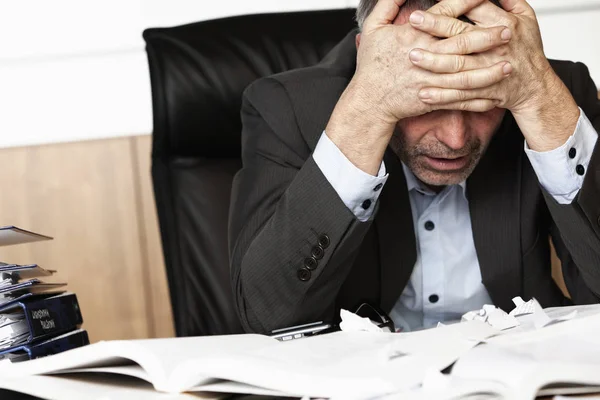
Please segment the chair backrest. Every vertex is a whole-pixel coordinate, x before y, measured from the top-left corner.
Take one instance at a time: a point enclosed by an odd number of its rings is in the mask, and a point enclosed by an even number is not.
[[[177,336],[239,333],[241,328],[234,306],[230,281],[227,236],[229,201],[232,179],[241,166],[241,122],[240,118],[241,96],[246,86],[256,79],[291,69],[314,65],[355,26],[353,9],[253,15],[228,18],[169,28],[155,28],[144,31],[151,75],[154,122],[152,157],[152,177]]]

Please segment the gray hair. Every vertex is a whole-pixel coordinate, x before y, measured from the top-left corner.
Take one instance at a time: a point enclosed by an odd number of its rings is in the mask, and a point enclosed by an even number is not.
[[[362,30],[365,21],[370,14],[373,10],[378,0],[360,0],[356,13],[356,20],[358,24],[360,30]],[[401,8],[406,8],[412,10],[426,10],[434,6],[438,2],[435,0],[407,0]],[[496,5],[500,7],[498,0],[492,0],[491,2]]]
[[[360,0],[356,13],[356,20],[361,31],[365,21],[370,14],[373,10],[378,0]],[[436,0],[407,0],[402,7],[414,10],[425,10],[430,8],[434,6],[437,2]]]

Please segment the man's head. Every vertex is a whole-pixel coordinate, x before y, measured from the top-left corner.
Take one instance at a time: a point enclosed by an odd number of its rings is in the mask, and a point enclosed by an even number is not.
[[[393,138],[390,144],[401,159],[421,181],[431,186],[442,186],[460,183],[468,178],[479,162],[504,116],[505,110],[495,109],[482,113],[441,110],[399,121]],[[406,24],[410,15],[414,10],[426,10],[436,4],[437,0],[407,0],[393,24]],[[357,10],[357,21],[360,28],[375,6],[378,0],[361,0]],[[360,38],[357,38],[357,47],[360,43]]]

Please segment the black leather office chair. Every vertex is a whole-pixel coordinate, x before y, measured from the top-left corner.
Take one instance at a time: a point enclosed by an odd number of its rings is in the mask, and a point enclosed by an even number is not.
[[[154,123],[152,158],[152,176],[177,336],[239,333],[241,329],[234,306],[229,274],[227,223],[232,178],[241,166],[240,153],[241,120],[239,115],[242,93],[246,86],[258,78],[291,69],[314,65],[355,26],[353,9],[340,10],[253,15],[222,19],[169,28],[149,29],[144,32],[149,60],[152,88]]]

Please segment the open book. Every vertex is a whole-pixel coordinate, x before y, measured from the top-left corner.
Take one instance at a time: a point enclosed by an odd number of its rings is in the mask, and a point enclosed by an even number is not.
[[[486,339],[486,343],[480,344],[458,359],[452,368],[450,374],[442,374],[437,371],[431,371],[424,379],[420,387],[382,398],[381,400],[481,399],[532,400],[539,396],[572,395],[591,393],[600,393],[600,305],[566,307],[545,309],[548,317],[559,320],[577,310],[577,316],[571,320],[547,326],[541,329],[535,329],[533,315],[519,317],[521,326]]]
[[[600,305],[547,309],[548,317],[559,320],[577,310],[576,318],[536,329],[533,316],[519,317],[519,327],[501,332],[480,321],[470,321],[412,333],[340,332],[282,343],[262,335],[246,335],[102,342],[44,358],[13,364],[0,364],[0,388],[20,386],[19,392],[34,394],[34,386],[24,383],[46,377],[60,391],[61,385],[54,384],[60,376],[67,389],[72,380],[65,377],[84,373],[89,374],[106,373],[137,378],[139,382],[148,381],[157,392],[198,394],[202,398],[217,393],[238,393],[283,396],[346,399],[464,399],[479,398],[520,400],[535,398],[537,394],[564,394],[600,391]],[[47,398],[69,398],[64,392]],[[440,374],[451,365],[451,374]]]
[[[188,392],[220,392],[303,397],[303,396],[352,399],[364,399],[401,391],[418,385],[429,370],[443,370],[487,337],[497,332],[483,322],[474,322],[406,334],[354,332],[340,332],[287,342],[283,342],[261,335],[244,335],[101,342],[48,357],[20,363],[0,365],[0,388],[33,375],[100,372],[131,376],[151,383],[157,391],[173,393]],[[28,387],[23,387],[20,391],[27,393]]]

